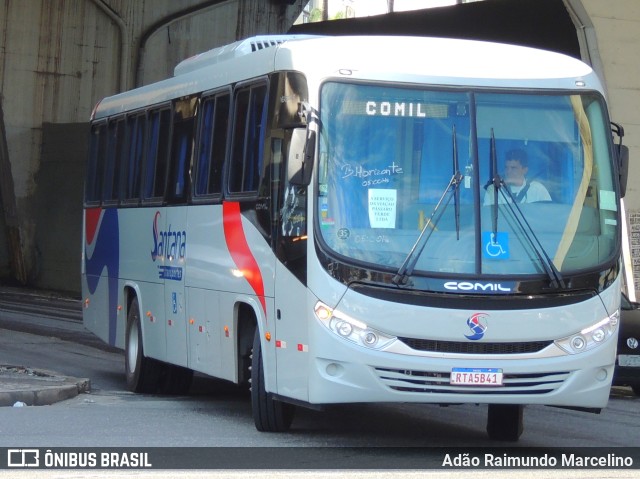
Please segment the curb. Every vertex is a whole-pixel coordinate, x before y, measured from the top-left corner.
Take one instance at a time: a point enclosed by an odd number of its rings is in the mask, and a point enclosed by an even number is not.
[[[86,378],[76,378],[63,376],[51,371],[41,370],[36,370],[19,366],[0,365],[0,407],[13,406],[17,403],[23,403],[28,406],[37,406],[48,405],[74,397],[81,393],[90,392],[90,380]]]

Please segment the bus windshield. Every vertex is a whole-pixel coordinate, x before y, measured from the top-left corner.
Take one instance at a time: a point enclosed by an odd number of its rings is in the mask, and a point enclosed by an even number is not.
[[[365,267],[397,271],[411,258],[411,274],[456,274],[517,275],[564,274],[595,268],[615,258],[619,231],[616,192],[612,164],[610,130],[602,98],[594,92],[515,92],[427,89],[327,81],[321,88],[317,216],[321,242],[337,256]]]

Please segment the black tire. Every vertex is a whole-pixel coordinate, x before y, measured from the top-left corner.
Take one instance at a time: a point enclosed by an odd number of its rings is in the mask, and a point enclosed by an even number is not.
[[[494,404],[488,405],[487,428],[487,432],[490,439],[497,441],[502,441],[517,442],[524,429],[523,413],[524,409],[524,405]]]
[[[632,387],[631,388],[634,393],[636,396],[640,396],[640,384],[635,384],[630,386]]]
[[[128,311],[125,338],[125,369],[127,386],[130,391],[138,393],[155,393],[158,389],[160,377],[163,369],[161,363],[144,355],[140,314],[137,298],[134,298]]]
[[[291,404],[285,403],[274,399],[265,389],[263,363],[261,349],[261,344],[259,331],[256,327],[253,344],[251,378],[251,396],[252,410],[255,426],[258,431],[267,432],[282,432],[286,431],[290,428],[295,412],[295,406]]]
[[[165,370],[161,378],[159,391],[163,394],[174,395],[184,395],[188,393],[191,387],[193,376],[193,370],[179,366],[173,365],[165,365]]]

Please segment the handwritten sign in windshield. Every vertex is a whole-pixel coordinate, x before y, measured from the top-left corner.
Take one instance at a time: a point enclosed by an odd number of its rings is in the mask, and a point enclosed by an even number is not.
[[[393,162],[392,164],[382,168],[365,168],[360,165],[346,164],[341,167],[342,175],[342,179],[355,178],[361,180],[361,185],[365,187],[389,183],[391,177],[405,173],[402,167]]]

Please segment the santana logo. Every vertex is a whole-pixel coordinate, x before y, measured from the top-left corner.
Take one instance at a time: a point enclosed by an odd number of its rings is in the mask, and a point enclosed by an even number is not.
[[[153,248],[151,252],[151,259],[155,262],[157,258],[161,258],[166,257],[170,259],[177,258],[184,259],[186,252],[186,244],[187,238],[186,231],[172,231],[170,223],[166,230],[158,230],[158,221],[161,215],[158,210],[154,216],[152,235],[153,233]]]
[[[471,335],[465,335],[466,338],[470,340],[477,340],[482,339],[487,329],[487,325],[480,321],[488,316],[488,315],[484,313],[474,313],[467,321],[467,325],[470,329],[472,333]]]

